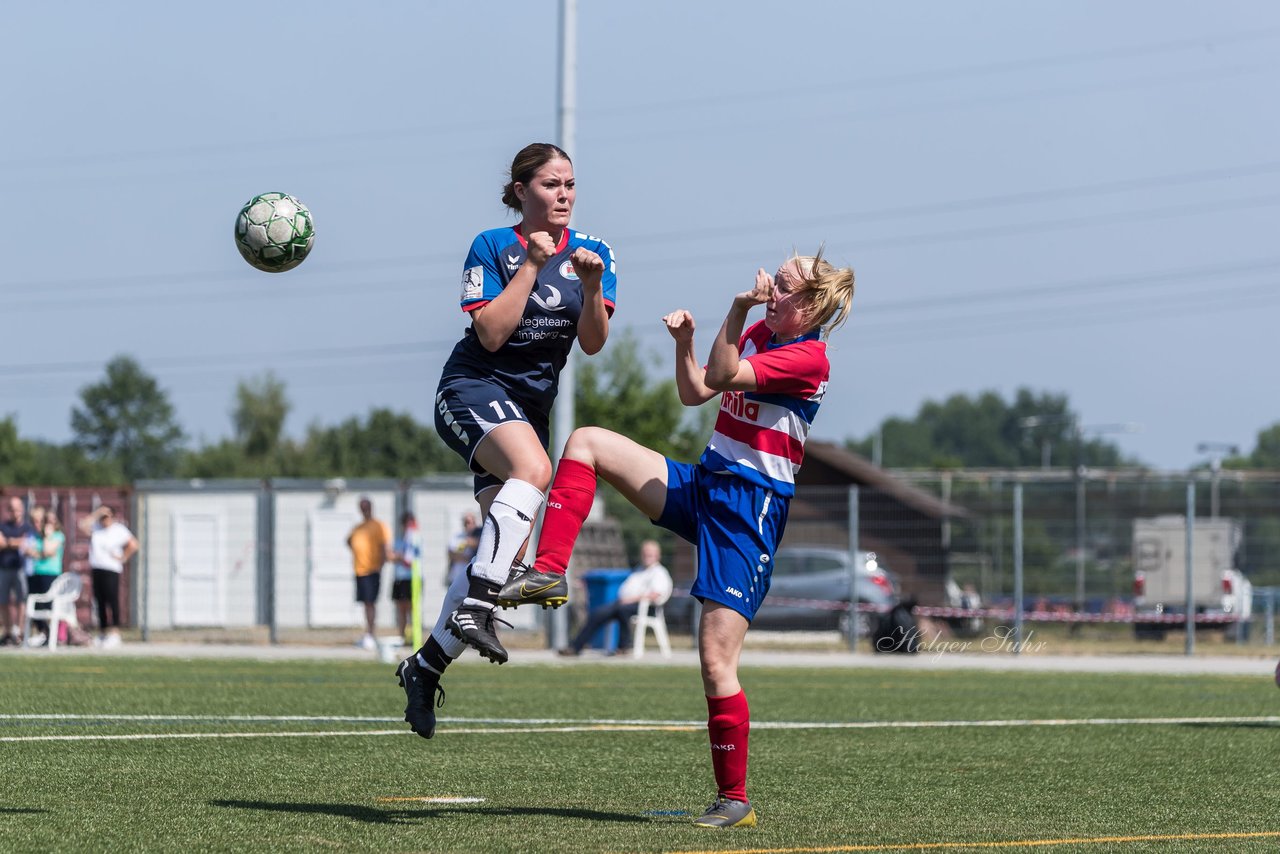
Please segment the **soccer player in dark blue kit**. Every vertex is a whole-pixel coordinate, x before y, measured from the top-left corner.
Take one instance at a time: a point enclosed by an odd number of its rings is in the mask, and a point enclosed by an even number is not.
[[[587,355],[598,353],[605,344],[616,295],[616,270],[612,250],[604,241],[568,227],[577,192],[572,164],[567,154],[554,145],[535,142],[516,154],[501,200],[522,217],[517,225],[484,231],[474,239],[463,270],[461,305],[472,321],[444,366],[435,401],[435,427],[446,443],[469,463],[484,521],[476,556],[466,573],[459,573],[448,591],[438,620],[424,646],[399,664],[397,675],[407,697],[405,718],[417,734],[430,739],[435,727],[434,708],[444,701],[439,675],[468,645],[499,665],[508,657],[495,631],[495,610],[500,596],[557,607],[568,599],[564,576],[542,577],[526,572],[512,579],[511,570],[524,549],[553,472],[548,453],[550,409],[557,393],[558,377],[576,340]]]

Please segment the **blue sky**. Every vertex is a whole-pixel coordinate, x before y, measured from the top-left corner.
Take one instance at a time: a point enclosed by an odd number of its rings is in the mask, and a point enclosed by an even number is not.
[[[817,438],[863,436],[888,415],[911,415],[925,399],[1023,386],[1067,394],[1087,425],[1137,421],[1143,432],[1110,436],[1128,452],[1162,468],[1196,464],[1201,440],[1251,445],[1258,430],[1278,420],[1280,162],[1280,6],[1264,2],[703,3],[579,1],[578,227],[609,240],[619,255],[618,329],[630,328],[670,366],[662,313],[688,307],[699,321],[703,353],[734,292],[750,285],[755,270],[825,241],[829,257],[858,271],[853,320],[833,338],[831,394],[813,429]],[[65,441],[77,393],[114,353],[129,352],[161,380],[193,438],[226,436],[235,381],[270,369],[285,380],[294,406],[289,433],[387,405],[427,421],[439,367],[466,322],[456,306],[462,261],[474,233],[510,221],[497,200],[512,153],[528,141],[555,139],[557,5],[539,2],[266,5],[254,11],[207,4],[25,4],[10,10],[0,40],[0,73],[9,128],[0,141],[0,307],[10,368],[0,377],[0,411],[16,415],[22,435]],[[311,207],[319,232],[313,256],[299,269],[273,277],[247,267],[231,243],[233,215],[252,194],[288,191]]]

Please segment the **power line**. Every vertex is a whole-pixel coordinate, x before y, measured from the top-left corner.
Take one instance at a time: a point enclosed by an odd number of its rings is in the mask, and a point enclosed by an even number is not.
[[[786,219],[777,219],[737,225],[643,233],[633,236],[631,242],[697,240],[710,236],[736,234],[750,231],[812,226],[833,223],[877,222],[882,220],[953,213],[1034,203],[1116,194],[1138,190],[1189,185],[1280,173],[1280,161],[1273,160],[1250,164],[1152,176],[989,195],[953,200],[902,205],[870,210]]]
[[[1062,97],[1101,92],[1112,94],[1122,91],[1158,87],[1173,83],[1205,83],[1219,78],[1273,72],[1274,66],[1260,67],[1231,67],[1207,71],[1202,70],[1070,86],[1037,89],[999,95],[937,101],[930,103],[908,104],[872,111],[830,116],[823,120],[826,125],[863,122],[907,115]],[[242,164],[238,162],[220,166],[214,165],[196,169],[189,167],[159,173],[148,170],[137,173],[115,174],[96,174],[88,177],[65,174],[19,177],[0,181],[0,186],[14,188],[36,184],[43,187],[68,183],[97,185],[174,178],[188,178],[195,174],[224,175],[230,170],[242,171]],[[656,137],[678,134],[683,139],[725,134],[726,123],[717,121],[696,126],[686,123],[676,123],[643,132],[621,130],[590,137],[594,140],[611,141],[614,147],[632,145],[652,146]],[[326,170],[349,166],[352,158],[332,159],[309,162],[291,153],[288,164],[295,169]],[[397,154],[379,151],[378,162],[421,161],[421,152],[415,149]],[[433,156],[444,159],[473,154],[476,147],[469,146],[449,151],[434,151]],[[310,145],[309,151],[319,147]]]
[[[1280,173],[1280,161],[1264,161],[1258,163],[1016,192],[807,217],[684,230],[638,233],[628,244],[641,245],[647,242],[668,243],[768,230],[916,217],[1122,193],[1136,190],[1198,184]],[[11,293],[15,287],[42,292],[58,287],[61,294],[78,291],[101,293],[104,298],[116,298],[115,286],[153,286],[171,288],[178,282],[189,295],[192,282],[230,282],[258,288],[254,293],[269,294],[291,286],[288,281],[270,279],[270,287],[261,287],[263,276],[245,271],[237,275],[226,271],[195,271],[52,279],[6,284],[0,291]],[[418,265],[457,263],[461,252],[433,253],[332,262],[307,274],[312,277]],[[367,285],[389,285],[394,289],[415,280],[368,281]],[[704,257],[686,255],[667,260],[683,265]],[[891,241],[920,239],[918,235],[885,238]],[[737,259],[737,254],[714,256],[715,261]],[[1182,209],[1193,212],[1205,208],[1200,202]],[[1026,228],[1022,226],[983,227],[989,229]],[[1145,212],[1163,213],[1169,208],[1154,208]],[[962,238],[971,232],[954,232]],[[308,280],[307,288],[316,287]]]
[[[792,97],[798,93],[824,96],[849,92],[891,88],[976,76],[985,76],[1118,59],[1125,59],[1272,40],[1280,36],[1280,26],[1076,52],[883,75],[830,84],[806,85],[740,93],[727,92],[690,98],[670,98],[655,102],[579,110],[585,120],[715,104],[748,103]],[[531,114],[506,117],[500,120],[428,124],[265,139],[96,153],[13,158],[0,161],[0,169],[120,163],[169,157],[186,158],[212,154],[251,151],[257,154],[272,146],[296,151],[301,145],[313,150],[318,144],[428,136],[469,136],[489,130],[506,130],[514,124],[526,126],[541,121],[542,115]]]
[[[855,339],[854,345],[869,345],[881,348],[896,345],[908,345],[918,349],[927,343],[978,337],[992,337],[1125,323],[1244,311],[1252,311],[1280,303],[1280,294],[1274,282],[1256,290],[1250,296],[1242,298],[1238,295],[1230,302],[1216,302],[1212,300],[1192,300],[1182,307],[1147,303],[1108,313],[1072,316],[1055,314],[1049,318],[1041,311],[1012,326],[1006,317],[1004,325],[988,326],[972,322],[933,327],[919,327],[909,330],[909,334],[887,335],[878,339],[872,335]],[[1179,341],[1169,346],[1181,346]]]
[[[332,361],[358,358],[425,355],[451,350],[456,342],[450,341],[446,343],[408,342],[378,345],[363,345],[250,352],[238,351],[192,355],[188,354],[153,357],[133,357],[149,370],[161,370],[169,372],[200,372],[217,371],[238,365],[267,369],[279,364],[320,359]],[[72,374],[101,370],[109,359],[57,363],[45,362],[7,365],[6,374],[0,375],[0,382]]]
[[[900,105],[855,113],[827,115],[823,117],[824,130],[834,125],[857,123],[915,114],[1016,103],[1025,101],[1040,102],[1048,98],[1077,96],[1100,92],[1113,95],[1122,91],[1163,87],[1171,83],[1200,84],[1223,78],[1259,74],[1274,74],[1275,66],[1229,66],[1225,68],[1184,72],[1026,90],[1018,92]],[[643,133],[619,131],[590,136],[591,141],[604,140],[615,144],[652,147],[656,138],[678,135],[682,141],[722,134],[728,125],[724,121],[696,124],[685,122],[660,125]]]
[[[1267,194],[1208,203],[1202,202],[1138,209],[1108,214],[1078,216],[1018,223],[925,232],[881,238],[870,238],[845,242],[841,246],[850,249],[888,249],[917,247],[926,244],[1006,236],[1064,229],[1073,229],[1154,220],[1272,206],[1280,203],[1280,194]],[[742,252],[703,254],[686,258],[644,263],[638,265],[641,271],[660,270],[674,267],[689,268],[717,265],[729,261],[744,263]]]
[[[948,309],[952,306],[974,306],[990,302],[1005,302],[1053,297],[1074,296],[1101,291],[1112,294],[1116,289],[1145,288],[1174,281],[1243,275],[1273,270],[1280,266],[1280,258],[1268,258],[1245,262],[1195,267],[1146,273],[1073,279],[1046,284],[974,291],[962,295],[916,298],[886,302],[855,309],[859,315],[938,309]]]
[[[941,317],[918,317],[868,324],[868,331],[874,334],[896,335],[900,333],[928,335],[931,330],[945,331],[957,327],[971,327],[987,330],[1018,326],[1027,320],[1042,320],[1050,313],[1055,323],[1070,323],[1074,318],[1095,319],[1141,312],[1141,316],[1154,316],[1158,311],[1180,306],[1192,308],[1225,302],[1263,297],[1280,299],[1274,280],[1259,284],[1243,285],[1232,288],[1216,288],[1189,293],[1165,294],[1156,300],[1148,297],[1091,301],[1048,308],[1040,307],[1022,307],[1003,312],[984,311],[977,316],[961,316],[952,311]]]
[[[642,112],[664,111],[673,108],[715,106],[792,97],[798,92],[819,95],[831,95],[870,89],[892,88],[936,81],[950,81],[964,77],[1004,74],[1032,69],[1073,65],[1111,59],[1129,59],[1191,49],[1214,48],[1232,44],[1273,40],[1280,36],[1280,26],[1160,42],[1104,48],[1081,52],[991,62],[940,69],[932,69],[862,78],[838,83],[737,93],[727,93],[685,98],[672,98],[654,102],[594,110],[589,113],[593,116],[632,115]]]
[[[248,152],[260,155],[264,149],[273,147],[294,150],[313,149],[319,144],[331,142],[341,144],[366,140],[384,141],[396,137],[447,136],[471,136],[488,131],[509,130],[513,125],[524,126],[535,124],[544,117],[536,113],[495,120],[445,123],[438,125],[416,125],[397,128],[384,128],[309,135],[302,137],[279,137],[255,138],[250,141],[215,143],[90,154],[54,155],[25,158],[13,158],[0,161],[0,169],[58,167],[101,164],[114,164],[168,158],[190,158],[210,154]]]
[[[980,337],[987,338],[1038,332],[1239,311],[1251,311],[1280,303],[1279,282],[1268,282],[1261,285],[1181,295],[1156,302],[1145,300],[1110,306],[1082,305],[1053,310],[1052,317],[1040,310],[1021,310],[976,318],[936,318],[845,330],[835,342],[837,354],[846,340],[851,347],[904,345],[919,349],[940,341]],[[219,373],[236,369],[235,358],[263,369],[291,363],[293,370],[358,368],[405,363],[421,364],[421,356],[451,348],[452,344],[401,344],[291,350],[138,359],[147,370],[160,374]],[[16,365],[0,378],[0,383],[25,383],[41,378],[102,368],[102,362]],[[643,339],[665,331],[648,325],[620,327]],[[21,395],[24,399],[68,397],[65,391],[46,389]],[[368,383],[405,382],[403,373],[388,377],[368,376]],[[168,393],[182,395],[200,392],[186,388]],[[436,366],[432,364],[428,377],[435,377]]]

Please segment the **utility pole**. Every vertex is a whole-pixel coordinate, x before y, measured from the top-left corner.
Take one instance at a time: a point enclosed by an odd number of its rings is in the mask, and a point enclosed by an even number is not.
[[[557,145],[571,157],[575,157],[576,81],[577,60],[576,55],[577,0],[559,0],[559,58],[557,112]],[[559,388],[553,414],[552,460],[558,463],[563,448],[575,424],[576,374],[575,350],[571,347],[566,362],[559,376]],[[548,616],[548,647],[559,650],[568,644],[568,613],[554,608]]]
[[[559,0],[560,15],[557,117],[557,145],[572,157],[576,157],[575,144],[576,104],[576,42],[577,0]],[[559,376],[559,389],[555,405],[552,457],[557,461],[575,423],[576,374],[575,363],[575,350],[571,348],[564,367]],[[575,202],[575,218],[577,213]]]
[[[1219,516],[1219,488],[1221,465],[1224,455],[1235,456],[1239,454],[1238,446],[1229,443],[1213,442],[1200,442],[1196,449],[1199,454],[1210,454],[1211,484],[1211,500],[1210,517],[1216,520]]]

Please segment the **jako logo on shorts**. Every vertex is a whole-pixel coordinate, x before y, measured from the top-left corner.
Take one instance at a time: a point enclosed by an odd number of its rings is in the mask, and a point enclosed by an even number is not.
[[[455,434],[464,445],[469,445],[469,438],[458,423],[457,424],[448,407],[442,395],[438,395],[437,398],[438,409],[444,422]]]

